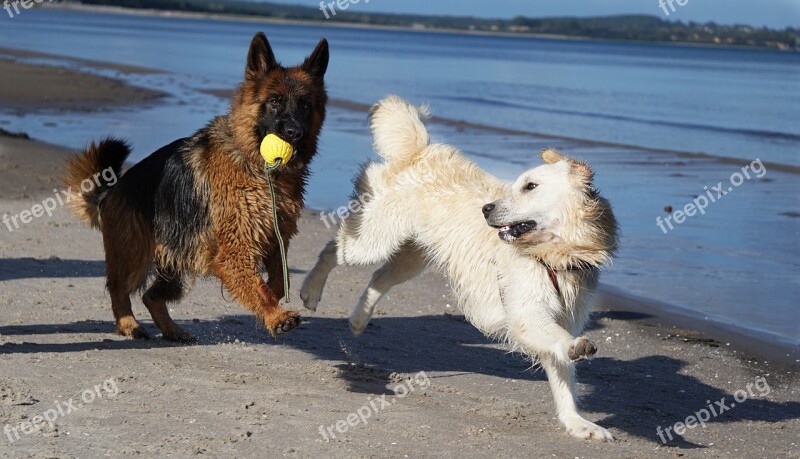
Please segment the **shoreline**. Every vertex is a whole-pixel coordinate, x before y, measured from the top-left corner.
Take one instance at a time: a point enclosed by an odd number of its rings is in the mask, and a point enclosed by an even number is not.
[[[692,47],[712,49],[725,49],[776,52],[784,53],[797,51],[755,46],[715,44],[684,42],[673,42],[608,39],[589,37],[549,34],[498,32],[455,30],[439,28],[428,28],[418,29],[411,27],[365,24],[346,22],[335,22],[335,20],[295,20],[232,14],[199,13],[182,11],[129,8],[117,6],[87,5],[76,3],[59,3],[57,4],[43,4],[42,8],[48,8],[88,12],[106,13],[186,19],[229,20],[248,22],[269,23],[295,25],[305,25],[359,29],[396,31],[416,33],[429,33],[529,39],[594,42],[605,43],[632,43],[636,44],[679,47]]]
[[[606,310],[647,315],[643,322],[661,326],[691,330],[711,339],[718,345],[728,345],[745,355],[754,355],[785,364],[800,364],[800,343],[792,342],[791,338],[761,330],[742,327],[718,317],[711,318],[707,315],[692,310],[688,308],[670,304],[657,299],[644,297],[617,287],[601,283],[595,296],[595,310]]]
[[[127,74],[163,74],[168,73],[162,70],[138,66],[82,58],[70,56],[19,49],[0,46],[0,58],[7,60],[4,56],[9,56],[15,58],[21,58],[25,59],[32,58],[36,58],[58,60],[65,60],[99,69],[112,70]]]
[[[687,159],[705,159],[721,163],[740,166],[745,159],[724,156],[701,152],[693,152],[602,141],[543,133],[535,131],[504,128],[454,119],[434,115],[430,118],[431,122],[459,129],[470,129],[498,134],[517,136],[528,136],[543,139],[563,141],[591,147],[607,147],[648,152],[660,154],[672,155]],[[329,105],[347,110],[365,113],[369,113],[370,105],[362,103],[334,98],[329,98]],[[764,166],[772,170],[794,174],[800,174],[800,167],[787,164],[768,161],[761,161]],[[199,91],[227,100],[232,96],[234,89],[211,88]]]
[[[49,54],[0,47],[0,76],[4,84],[0,87],[0,111],[16,114],[25,114],[53,110],[68,112],[91,112],[118,106],[140,106],[157,102],[168,94],[131,85],[118,78],[91,74],[83,71],[53,65],[25,62],[30,59],[48,59],[80,64],[94,68],[110,70],[125,73],[153,73],[147,69],[133,66],[118,65]]]

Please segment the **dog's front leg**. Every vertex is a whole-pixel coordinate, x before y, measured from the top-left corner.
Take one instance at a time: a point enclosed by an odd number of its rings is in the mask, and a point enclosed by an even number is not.
[[[282,258],[280,254],[276,253],[264,259],[264,263],[267,273],[268,278],[267,285],[269,289],[273,292],[276,298],[280,301],[286,295],[284,281],[284,274]],[[288,241],[284,241],[284,248],[287,254],[290,247]]]
[[[612,441],[613,437],[607,430],[583,418],[578,412],[576,402],[577,396],[575,384],[575,361],[591,357],[597,349],[586,337],[575,338],[545,312],[540,307],[530,309],[525,317],[515,316],[516,311],[509,314],[509,337],[513,343],[518,345],[527,353],[538,356],[540,363],[546,372],[555,402],[558,418],[570,435],[580,438],[604,441]]]
[[[513,258],[497,273],[503,306],[506,314],[507,332],[510,338],[527,353],[533,355],[551,355],[559,362],[566,365],[573,362],[590,358],[596,351],[594,344],[584,336],[576,337],[570,331],[579,333],[583,326],[572,319],[561,295],[554,289],[546,271],[538,265],[525,258]]]
[[[301,322],[298,314],[282,309],[279,304],[279,300],[275,293],[265,283],[258,269],[256,258],[240,250],[221,247],[217,255],[213,268],[214,273],[236,300],[254,312],[263,322],[273,336],[281,335],[295,328]]]
[[[504,304],[507,316],[507,325],[509,337],[515,343],[523,348],[526,353],[533,355],[549,355],[562,364],[567,365],[577,361],[591,358],[597,350],[594,344],[587,338],[582,336],[577,338],[568,332],[557,320],[557,314],[541,304],[542,298],[525,298],[514,300],[510,298],[504,298]]]
[[[530,355],[537,356],[546,372],[553,395],[559,419],[565,426],[569,434],[581,438],[608,441],[614,440],[607,430],[583,418],[578,412],[576,403],[575,370],[574,366],[576,361],[589,358],[596,352],[596,347],[585,337],[575,337],[565,327],[575,328],[565,312],[561,297],[555,290],[530,288],[531,283],[545,287],[550,281],[543,270],[530,268],[530,264],[524,262],[517,266],[508,266],[499,278],[501,288],[503,304],[507,317],[508,340]]]
[[[605,429],[583,418],[578,412],[576,403],[577,395],[575,380],[575,372],[574,363],[566,364],[558,360],[551,355],[541,355],[540,362],[545,371],[553,394],[559,421],[563,424],[570,435],[580,438],[604,441],[614,441],[613,436]]]

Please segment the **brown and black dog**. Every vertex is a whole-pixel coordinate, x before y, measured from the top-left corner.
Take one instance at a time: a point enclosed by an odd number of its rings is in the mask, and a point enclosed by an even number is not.
[[[228,114],[217,117],[193,135],[163,147],[125,172],[113,185],[107,182],[70,200],[73,213],[103,233],[107,281],[118,334],[145,339],[148,333],[133,317],[130,294],[145,287],[150,272],[153,279],[142,298],[164,339],[185,342],[193,338],[170,318],[166,303],[179,301],[196,276],[216,275],[236,300],[254,312],[273,335],[285,334],[300,323],[298,314],[282,309],[278,301],[285,295],[278,240],[274,230],[269,188],[259,147],[263,138],[272,132],[295,147],[293,159],[273,173],[280,231],[286,242],[296,234],[308,172],[308,166],[317,150],[318,138],[324,120],[327,97],[323,81],[329,59],[328,43],[323,39],[302,65],[286,68],[278,63],[264,33],[255,34],[248,52],[244,82],[237,88]],[[112,138],[93,145],[68,163],[65,184],[75,190],[85,179],[111,168],[118,177],[130,150],[124,142]],[[265,284],[261,271],[267,271],[268,280]]]

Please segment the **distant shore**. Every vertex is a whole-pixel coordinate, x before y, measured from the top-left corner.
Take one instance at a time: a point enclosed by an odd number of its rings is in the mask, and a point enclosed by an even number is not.
[[[226,20],[232,21],[332,27],[374,30],[384,30],[423,33],[431,33],[501,37],[527,39],[597,42],[646,44],[650,45],[694,47],[716,49],[742,49],[771,51],[792,52],[792,50],[779,50],[771,47],[686,42],[677,41],[673,42],[661,41],[627,40],[554,34],[530,33],[521,33],[460,30],[430,27],[420,28],[401,26],[366,24],[339,21],[335,19],[303,20],[295,20],[235,14],[220,14],[197,12],[129,8],[114,6],[89,5],[68,2],[64,3],[42,4],[41,8],[50,8],[88,12],[188,19]]]

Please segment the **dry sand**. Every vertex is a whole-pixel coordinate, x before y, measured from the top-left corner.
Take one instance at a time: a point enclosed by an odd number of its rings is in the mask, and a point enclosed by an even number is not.
[[[452,303],[445,280],[432,272],[389,293],[362,338],[351,337],[345,320],[369,277],[370,269],[340,268],[331,278],[318,313],[304,315],[303,325],[283,338],[273,340],[248,312],[230,300],[216,280],[199,280],[186,300],[171,308],[174,318],[199,339],[195,346],[176,346],[156,339],[135,342],[114,335],[109,299],[104,289],[101,235],[83,226],[63,208],[12,231],[0,225],[0,429],[0,457],[85,457],[142,455],[268,457],[651,457],[724,457],[747,458],[800,457],[800,365],[764,359],[721,343],[699,332],[654,324],[647,313],[596,311],[588,333],[600,349],[595,359],[579,365],[579,387],[585,416],[608,428],[619,440],[608,445],[571,439],[553,417],[553,400],[543,373],[531,370],[526,360],[487,340],[448,305]],[[23,139],[0,138],[0,215],[16,215],[53,195],[67,150]],[[297,289],[333,231],[308,212],[288,253],[292,275],[292,309],[301,309]],[[663,446],[655,430],[669,426],[723,398],[731,409]],[[380,409],[367,419],[326,442],[319,430],[373,404]],[[771,391],[737,405],[733,395],[764,376]],[[431,384],[420,378],[409,395],[396,398],[392,388],[423,370]],[[20,427],[45,412],[55,421],[27,434]],[[157,331],[138,298],[133,309],[154,336]],[[384,394],[389,405],[378,402]]]

